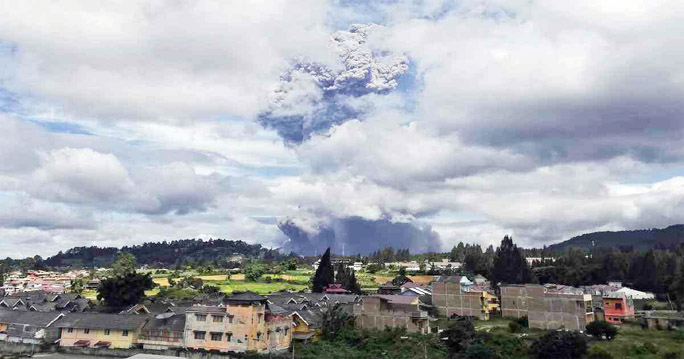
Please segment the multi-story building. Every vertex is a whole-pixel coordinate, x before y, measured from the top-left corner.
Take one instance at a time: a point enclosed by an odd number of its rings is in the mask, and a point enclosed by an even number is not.
[[[138,337],[142,328],[150,318],[150,316],[144,315],[127,315],[92,313],[70,313],[57,323],[57,327],[61,330],[60,346],[71,347],[131,348],[138,343]]]
[[[289,347],[292,335],[292,319],[289,315],[277,314],[272,313],[267,307],[267,298],[251,293],[240,293],[224,299],[224,306],[193,306],[186,311],[185,338],[185,345],[189,348],[212,350],[223,352],[239,352],[254,351],[261,352],[282,350]]]
[[[402,327],[406,328],[408,332],[424,334],[430,333],[429,318],[426,306],[422,303],[419,297],[395,295],[376,295],[363,298],[361,304],[354,306],[355,326],[360,329],[383,329],[386,327]]]
[[[483,320],[489,320],[491,312],[498,309],[498,302],[493,294],[489,293],[484,286],[472,286],[470,281],[467,278],[459,276],[442,276],[432,283],[432,297],[433,303],[438,309],[441,315],[449,317],[453,315],[474,317]]]
[[[634,319],[635,315],[635,310],[632,298],[620,292],[614,292],[603,295],[603,299],[604,321],[612,323],[619,324],[628,319]]]
[[[170,311],[158,315],[146,322],[139,334],[137,343],[142,345],[144,349],[161,350],[177,348],[184,348],[184,334],[186,317],[185,314],[177,314]]]
[[[528,316],[530,328],[584,330],[586,325],[595,320],[592,303],[592,295],[583,293],[581,289],[565,286],[552,284],[542,285],[524,284],[526,285],[509,285],[501,287],[501,308],[503,317],[517,317]]]

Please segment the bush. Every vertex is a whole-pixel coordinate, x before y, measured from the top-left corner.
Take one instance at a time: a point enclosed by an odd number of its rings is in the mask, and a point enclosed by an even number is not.
[[[468,346],[465,350],[465,358],[472,359],[482,359],[480,358],[497,359],[501,357],[496,354],[492,348],[480,342],[476,342]]]
[[[589,349],[588,354],[588,358],[591,359],[611,359],[614,357],[607,350],[601,347],[595,346],[593,346]]]
[[[529,320],[527,315],[521,317],[516,320],[519,325],[523,328],[529,328]]]
[[[637,356],[649,354],[649,353],[648,349],[643,346],[633,344],[628,347],[628,352],[630,356]]]
[[[643,344],[643,346],[648,352],[652,354],[656,354],[658,351],[658,349],[656,345],[651,342],[647,342]]]
[[[612,340],[616,336],[618,331],[616,327],[611,324],[604,321],[596,321],[589,323],[586,327],[586,333],[593,336],[598,340],[602,340],[604,337],[608,340]]]
[[[514,322],[509,322],[508,326],[511,333],[516,333],[520,332],[522,328],[520,324],[516,321]]]
[[[680,358],[680,354],[677,352],[665,352],[662,356],[663,359],[678,359]]]
[[[574,332],[554,331],[547,334],[535,341],[530,348],[530,353],[532,358],[541,359],[578,359],[583,357],[587,352],[587,342],[584,336],[578,333]]]

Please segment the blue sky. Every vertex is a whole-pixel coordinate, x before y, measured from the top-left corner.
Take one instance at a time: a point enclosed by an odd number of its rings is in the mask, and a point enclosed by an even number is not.
[[[660,227],[684,222],[683,129],[681,107],[684,52],[679,45],[684,6],[676,1],[569,2],[400,0],[392,1],[284,1],[250,2],[43,2],[6,2],[0,15],[0,158],[0,250],[13,256],[49,255],[76,245],[116,246],[182,238],[232,238],[279,248],[321,252],[328,245],[361,251],[387,246],[409,246],[413,251],[446,250],[460,241],[490,245],[508,234],[525,246],[540,246],[591,231]]]

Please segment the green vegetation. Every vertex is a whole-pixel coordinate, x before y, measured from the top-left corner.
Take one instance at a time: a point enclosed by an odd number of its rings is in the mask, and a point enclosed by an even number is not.
[[[371,331],[344,329],[334,338],[321,340],[307,345],[295,344],[295,357],[303,359],[317,359],[321,358],[336,359],[346,359],[350,358],[361,359],[391,358],[396,359],[425,358],[438,359],[447,358],[446,348],[440,344],[437,335],[425,335],[407,334],[403,329],[387,329],[383,331]]]
[[[149,274],[129,273],[123,275],[105,279],[99,285],[97,299],[104,302],[104,304],[112,310],[121,308],[138,303],[145,295],[145,291],[156,286]]]

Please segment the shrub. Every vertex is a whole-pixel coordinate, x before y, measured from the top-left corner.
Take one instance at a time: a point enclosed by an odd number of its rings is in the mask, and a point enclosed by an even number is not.
[[[465,350],[465,358],[472,359],[488,358],[489,359],[497,359],[501,357],[496,354],[492,348],[480,342],[476,342],[468,346]]]
[[[680,354],[677,352],[664,352],[662,356],[663,359],[678,359],[680,358]]]
[[[633,344],[628,347],[628,352],[630,356],[637,356],[644,355],[649,353],[648,349],[643,346],[634,344]]]
[[[643,344],[643,346],[648,352],[652,354],[656,354],[658,351],[658,349],[656,345],[651,342],[647,342]]]
[[[596,346],[592,346],[588,351],[588,358],[591,359],[611,359],[614,357],[607,350],[601,347]]]
[[[532,358],[541,359],[578,359],[583,357],[587,352],[587,342],[584,336],[578,333],[574,332],[555,331],[547,334],[535,341],[530,348],[530,353]]]
[[[513,322],[509,322],[508,326],[511,333],[516,333],[520,332],[522,327],[521,326],[517,321]]]
[[[597,339],[602,340],[604,336],[608,340],[612,340],[617,334],[617,328],[611,324],[604,321],[595,321],[590,323],[586,327],[586,333],[591,335]]]
[[[521,317],[516,320],[519,325],[523,328],[529,328],[529,320],[527,315]]]

